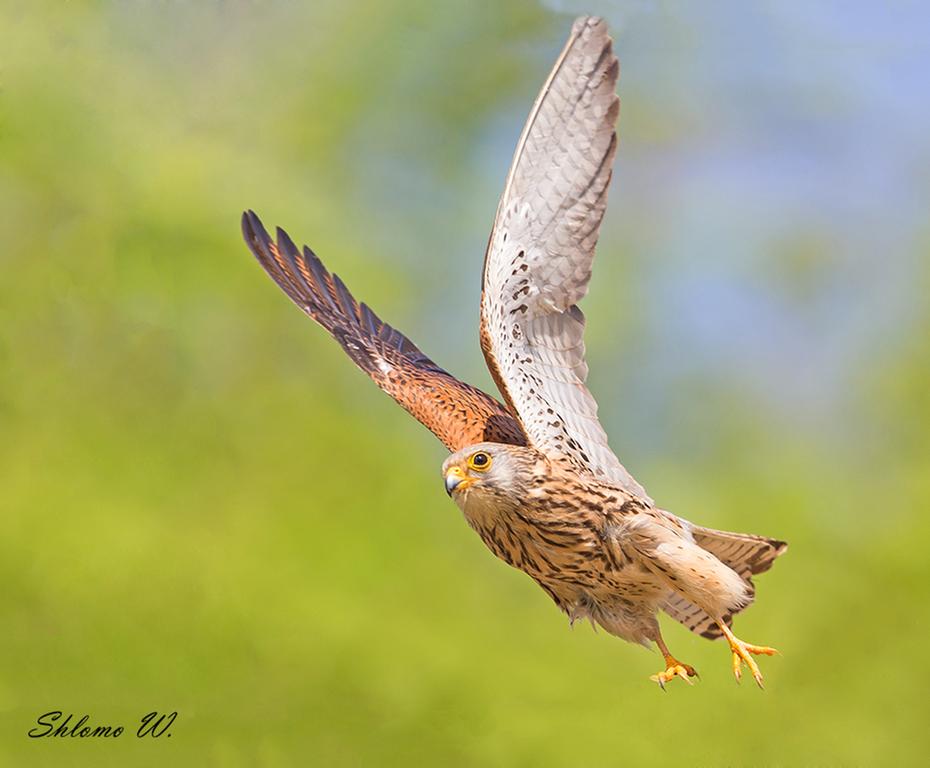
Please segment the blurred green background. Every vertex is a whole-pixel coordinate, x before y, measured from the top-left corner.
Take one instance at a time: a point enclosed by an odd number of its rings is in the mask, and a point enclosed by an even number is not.
[[[519,2],[32,2],[5,0],[0,24],[0,765],[894,765],[923,763],[928,665],[930,422],[930,130],[928,17],[922,4],[775,3]],[[736,623],[742,637],[781,648],[783,657],[763,660],[767,691],[733,683],[727,650],[663,623],[672,650],[703,673],[693,690],[676,683],[663,695],[648,680],[661,658],[565,619],[529,579],[492,558],[441,490],[442,446],[368,382],[262,273],[239,238],[239,214],[247,206],[312,246],[354,291],[449,369],[490,390],[475,335],[480,264],[496,202],[521,124],[577,12],[607,16],[621,61],[621,145],[592,288],[587,301],[590,382],[615,449],[661,505],[706,525],[784,537],[792,549],[758,584],[759,603]],[[31,740],[25,736],[39,714],[55,709],[127,727],[151,709],[180,712],[169,740]]]

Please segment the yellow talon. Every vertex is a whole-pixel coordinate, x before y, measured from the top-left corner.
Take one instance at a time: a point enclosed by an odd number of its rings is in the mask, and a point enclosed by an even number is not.
[[[718,623],[727,639],[732,653],[732,664],[733,672],[737,682],[740,682],[742,674],[742,664],[746,664],[759,687],[764,689],[762,674],[752,655],[775,655],[779,653],[776,649],[770,647],[753,645],[739,640],[723,622]]]
[[[650,677],[650,680],[657,683],[665,691],[665,684],[678,677],[682,679],[691,686],[693,684],[689,677],[694,677],[698,675],[692,666],[682,663],[670,655],[665,655],[666,667],[664,671]]]

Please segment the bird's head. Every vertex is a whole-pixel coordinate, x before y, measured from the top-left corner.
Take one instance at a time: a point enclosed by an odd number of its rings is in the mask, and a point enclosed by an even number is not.
[[[478,501],[482,503],[493,500],[500,502],[522,498],[530,487],[534,470],[542,456],[533,449],[520,446],[496,443],[480,443],[463,449],[449,456],[443,464],[442,470],[446,491],[464,511],[466,505]]]

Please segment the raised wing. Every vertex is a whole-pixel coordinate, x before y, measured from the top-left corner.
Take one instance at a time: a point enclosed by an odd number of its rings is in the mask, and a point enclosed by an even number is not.
[[[242,228],[247,244],[264,269],[293,302],[328,331],[340,344],[352,360],[382,389],[436,435],[451,452],[479,442],[488,441],[524,445],[526,441],[518,422],[504,406],[483,392],[456,379],[433,362],[401,333],[379,319],[369,307],[356,301],[337,275],[329,273],[313,252],[305,246],[301,253],[283,230],[277,229],[277,241],[273,241],[254,212],[243,213]]]
[[[566,454],[584,467],[642,497],[649,498],[612,452],[597,416],[597,404],[586,387],[587,368],[583,338],[584,316],[575,304],[586,294],[614,160],[619,102],[615,90],[619,67],[603,20],[584,16],[576,21],[566,45],[536,101],[522,133],[500,201],[485,260],[481,313],[481,345],[490,369],[504,397],[520,421],[530,444],[544,452]]]

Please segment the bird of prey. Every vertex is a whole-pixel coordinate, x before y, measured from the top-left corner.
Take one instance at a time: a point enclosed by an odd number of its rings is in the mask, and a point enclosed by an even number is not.
[[[352,294],[309,248],[298,249],[283,229],[272,239],[254,212],[248,210],[241,219],[245,241],[264,269],[290,299],[334,337],[360,369],[426,427],[452,452],[441,467],[446,490],[489,549],[499,558],[533,578],[572,621],[584,618],[625,640],[659,647],[666,667],[651,678],[662,687],[677,677],[689,682],[696,670],[672,656],[660,633],[657,614],[661,610],[706,639],[727,638],[737,681],[745,664],[761,688],[763,679],[753,655],[776,653],[774,649],[742,642],[731,631],[732,616],[754,601],[753,576],[767,570],[788,545],[776,539],[704,528],[657,507],[611,450],[586,381],[584,317],[577,305],[587,291],[616,148],[618,62],[604,20],[587,17],[576,19],[567,42],[535,102],[517,145],[485,253],[480,314],[480,344],[504,403],[453,377]]]

